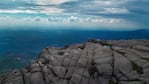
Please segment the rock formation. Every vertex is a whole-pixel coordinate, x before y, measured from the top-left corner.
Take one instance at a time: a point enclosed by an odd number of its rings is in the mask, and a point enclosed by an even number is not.
[[[86,43],[67,46],[63,48],[50,47],[46,48],[42,51],[38,57],[38,59],[36,59],[30,62],[30,63],[27,67],[20,70],[15,70],[10,73],[5,74],[1,75],[0,80],[0,84],[149,84],[149,41],[147,40],[127,40],[111,41],[113,40],[106,41],[89,39]],[[92,62],[96,63],[95,64],[95,67],[98,69],[99,75],[95,74],[93,74],[97,76],[96,78],[92,78],[89,73],[88,70],[90,67]]]

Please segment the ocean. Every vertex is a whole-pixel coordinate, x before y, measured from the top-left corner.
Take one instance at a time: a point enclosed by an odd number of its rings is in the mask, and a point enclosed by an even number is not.
[[[63,47],[63,46],[72,44],[81,43],[87,41],[88,38],[98,39],[109,40],[131,39],[149,39],[149,30],[144,30],[126,31],[114,31],[92,30],[34,30],[29,29],[27,30],[0,30],[0,73],[2,72],[9,71],[9,70],[21,68],[25,66],[29,63],[30,60],[37,58],[38,55],[43,48],[50,46]]]

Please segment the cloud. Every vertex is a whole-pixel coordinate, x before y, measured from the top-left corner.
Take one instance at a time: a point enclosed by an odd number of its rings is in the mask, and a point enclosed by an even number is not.
[[[66,18],[58,17],[48,17],[47,20],[49,22],[66,22]]]
[[[14,22],[16,21],[21,21],[16,16],[22,17],[23,19],[22,24],[24,24],[33,25],[31,24],[27,23],[31,21],[34,23],[45,23],[46,25],[57,22],[59,26],[59,23],[72,24],[80,25],[80,24],[84,25],[88,24],[89,25],[95,25],[99,27],[125,27],[131,26],[129,27],[135,27],[139,28],[141,24],[141,27],[148,27],[149,21],[148,16],[149,18],[149,10],[147,9],[149,6],[149,1],[147,0],[99,0],[1,0],[0,3],[0,16],[8,16],[12,19],[8,18],[6,19],[5,17],[0,19],[1,22],[7,22],[14,20],[13,24],[18,25]],[[121,24],[122,26],[119,25]]]
[[[125,8],[104,8],[104,12],[102,13],[110,14],[108,13],[117,14],[128,14],[130,12]]]
[[[23,13],[41,13],[49,15],[54,13],[55,14],[59,13],[64,14],[64,13],[71,14],[82,14],[80,15],[86,14],[90,15],[105,14],[128,14],[132,12],[132,8],[129,9],[129,6],[131,7],[131,4],[137,2],[136,0],[120,0],[122,1],[116,0],[14,0],[16,1],[11,0],[8,0],[4,1],[0,1],[4,3],[0,3],[0,13]],[[132,5],[134,6],[132,7],[138,7],[136,6]],[[142,0],[145,1],[147,0]],[[130,5],[126,5],[129,4],[130,4]],[[11,4],[8,4],[9,3]]]
[[[43,19],[42,18],[37,16],[37,17],[34,18],[33,21],[38,22],[39,22]]]
[[[96,14],[105,13],[105,14],[110,12],[111,13],[128,13],[129,10],[126,8],[125,7],[125,3],[129,2],[131,1],[125,0],[120,0],[122,1],[114,0],[104,0],[106,1],[100,0],[84,0],[86,1],[78,0],[14,0],[16,1],[10,0],[5,0],[7,1],[2,1],[3,3],[1,4],[0,2],[0,13],[23,13],[21,12],[28,13],[42,13],[46,14],[61,13],[70,13],[75,14],[73,13],[80,14]],[[9,3],[11,4],[8,4]]]
[[[74,16],[70,16],[68,19],[69,22],[76,22],[76,23],[80,22],[80,18]]]
[[[80,1],[65,3],[60,5],[60,9],[61,8],[67,9],[64,11],[69,13],[71,12],[81,14],[87,14],[91,15],[98,14],[110,14],[108,13],[117,14],[125,14],[129,13],[129,9],[127,9],[126,4],[134,0],[129,1],[127,0],[120,0],[122,1],[116,0],[88,0],[84,1],[78,0]]]
[[[57,5],[67,2],[72,1],[74,0],[24,0],[29,3],[34,3],[38,5]]]
[[[6,21],[11,17],[7,16],[4,16],[6,17],[0,17],[0,22],[2,22]]]
[[[0,13],[22,13],[33,14],[37,14],[41,13],[49,15],[47,14],[53,14],[56,13],[54,14],[60,13],[64,10],[63,9],[53,8],[55,7],[51,8],[53,7],[49,8],[45,7],[41,7],[38,9],[23,9],[23,7],[18,8],[20,9],[0,9]]]
[[[0,13],[37,13],[35,11],[29,10],[24,10],[12,9],[8,10],[10,9],[0,9]]]
[[[57,13],[55,14],[59,13],[62,13],[63,11],[63,9],[55,8],[50,7],[52,8],[50,8],[46,7],[41,7],[42,10],[38,12],[40,13],[49,14]]]
[[[6,26],[9,28],[11,27],[20,28],[24,27],[28,28],[33,27],[37,27],[46,28],[53,27],[53,28],[61,26],[59,27],[62,28],[69,28],[67,29],[74,27],[74,28],[78,28],[83,29],[81,28],[90,29],[96,29],[100,30],[100,29],[121,30],[127,30],[136,28],[136,25],[132,22],[127,21],[123,19],[113,18],[96,17],[90,17],[90,19],[87,15],[86,17],[76,16],[58,17],[60,16],[46,17],[37,16],[35,17],[29,17],[19,18],[15,17],[17,18],[7,17],[0,17],[0,25],[1,27]],[[9,26],[8,24],[9,22]]]

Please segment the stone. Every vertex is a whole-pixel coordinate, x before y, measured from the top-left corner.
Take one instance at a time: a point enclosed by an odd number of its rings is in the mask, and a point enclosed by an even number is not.
[[[106,73],[110,75],[112,75],[112,66],[109,64],[100,64],[102,65],[98,65],[97,67],[100,73]]]
[[[147,68],[143,70],[143,71],[145,77],[149,77],[149,68]]]
[[[56,74],[59,78],[64,78],[64,77],[66,70],[64,67],[60,66],[57,66],[53,67],[53,69]]]
[[[88,42],[80,44],[70,45],[66,46],[63,48],[52,47],[48,47],[42,50],[37,59],[31,61],[28,66],[20,70],[15,70],[9,73],[3,73],[0,77],[0,84],[149,84],[149,41],[147,40],[109,40],[105,41],[101,40],[89,39]],[[88,70],[92,63],[93,61],[94,63],[97,68],[99,73],[91,73],[96,77],[92,77],[89,73]]]
[[[64,55],[64,53],[65,52],[62,51],[58,52],[58,55]]]
[[[133,48],[144,51],[148,51],[147,52],[149,51],[149,47],[147,47],[143,45],[137,45],[133,46]]]
[[[120,54],[115,52],[114,54],[115,62],[115,71],[121,71],[126,74],[132,71],[132,65],[130,61],[131,60],[129,60],[125,57]],[[127,67],[127,68],[126,69],[126,67]]]
[[[31,63],[29,66],[30,70],[28,71],[33,72],[37,72],[41,71],[41,69],[38,63]]]
[[[25,80],[27,84],[45,84],[45,82],[43,76],[41,72],[35,72],[37,73],[32,73],[26,74]]]

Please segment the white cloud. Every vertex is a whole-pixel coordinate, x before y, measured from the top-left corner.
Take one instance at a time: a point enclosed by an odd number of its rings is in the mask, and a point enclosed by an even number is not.
[[[43,17],[38,16],[34,17],[19,18],[5,17],[0,17],[0,25],[1,27],[5,26],[10,27],[8,26],[13,27],[14,25],[16,29],[16,27],[16,26],[20,26],[23,27],[21,26],[28,28],[28,26],[40,27],[42,28],[46,27],[47,28],[55,26],[64,26],[65,29],[65,25],[67,28],[72,27],[81,28],[92,29],[99,29],[97,28],[101,29],[101,28],[117,30],[134,29],[136,28],[136,25],[134,23],[127,21],[123,19],[110,18],[100,17],[89,17],[91,18],[85,17],[71,16],[65,17],[67,18],[61,17],[57,17],[59,16],[53,17]],[[7,20],[4,19],[8,18],[7,19]],[[19,27],[17,27],[17,28],[21,28]],[[75,21],[70,21],[73,20]],[[59,27],[62,28],[64,27]],[[79,19],[79,23],[78,21]],[[8,24],[9,22],[9,26]]]
[[[66,2],[73,1],[75,0],[25,0],[26,2],[33,3],[40,5],[52,5],[50,4],[54,5],[58,5]]]
[[[95,8],[99,8],[97,9],[108,7],[117,7],[122,6],[128,1],[124,0],[120,0],[122,1],[116,0],[94,0],[90,1],[84,2],[83,3],[79,5],[84,8],[90,8],[88,9],[93,8],[94,9]]]
[[[119,1],[115,0],[94,0],[90,1],[84,2],[80,5],[92,7],[98,8],[96,7],[100,8],[98,7],[110,7],[113,6],[111,7],[115,6],[113,7],[118,6],[124,4],[126,2],[123,0]]]
[[[0,9],[0,13],[38,13],[36,11],[28,10],[24,10],[12,9]]]
[[[59,13],[64,13],[64,11],[69,11],[66,13],[70,13],[68,12],[75,14],[73,13],[80,14],[86,13],[88,14],[92,14],[109,13],[129,13],[129,11],[125,6],[125,4],[129,2],[130,1],[135,1],[133,0],[120,0],[122,1],[116,0],[89,0],[85,1],[77,0],[21,0],[21,2],[30,3],[35,5],[31,6],[29,5],[23,6],[20,5],[15,8],[10,10],[11,9],[0,9],[0,13],[41,13],[49,15],[54,13],[57,14],[55,13],[61,14]],[[74,6],[72,2],[71,4],[68,3],[65,8],[64,3],[62,7],[61,5],[63,4],[61,3],[70,2],[71,1],[76,1],[76,3]],[[71,12],[73,11],[75,10],[75,12]],[[14,1],[18,2],[17,0]],[[69,7],[71,8],[69,9],[68,7]],[[69,5],[71,6],[67,6]]]
[[[124,14],[129,13],[129,9],[128,11],[127,7],[125,7],[128,2],[131,1],[135,1],[133,0],[120,0],[122,1],[116,0],[94,0],[90,1],[82,2],[79,6],[81,10],[86,10],[84,11],[90,14],[95,14],[93,13],[100,14],[104,14],[102,13],[106,14],[111,13],[118,14],[116,13],[120,14]]]
[[[120,23],[122,20],[122,22],[125,20],[121,19],[112,18],[98,17],[92,17],[88,18],[87,16],[85,17],[83,17],[71,16],[67,18],[67,22],[74,23],[80,23],[93,24],[91,23],[96,24],[103,24],[101,23],[111,24]]]
[[[73,23],[77,23],[80,24],[78,23],[91,24],[104,24],[102,23],[107,24],[118,24],[122,22],[126,22],[126,21],[122,19],[111,18],[97,17],[99,18],[91,17],[93,18],[83,17],[85,18],[74,16],[70,16],[65,18],[63,17],[43,17],[37,16],[33,18],[30,17],[24,18],[24,21],[31,22],[39,22],[43,23],[41,22],[45,23],[45,22],[49,23],[53,22],[58,23],[71,23],[69,24]]]
[[[75,16],[72,16],[68,17],[68,22],[73,22],[77,23],[80,22],[80,18]]]
[[[104,13],[110,13],[115,14],[113,13],[118,14],[126,14],[130,12],[125,8],[104,8],[103,14]]]
[[[62,13],[63,9],[60,9],[52,7],[48,8],[50,7],[41,7],[37,10],[38,9],[34,10],[28,9],[23,9],[23,7],[20,9],[0,9],[0,13],[21,13],[34,14],[36,13],[37,14],[41,13],[49,15],[50,14],[55,14],[53,13],[59,14],[57,13]]]
[[[41,13],[47,14],[47,15],[55,13],[62,13],[63,11],[63,9],[56,8],[52,7],[54,8],[50,7],[41,7],[42,10],[38,11]]]
[[[66,18],[58,17],[48,17],[47,20],[49,22],[66,22]]]
[[[4,16],[6,17],[0,17],[0,21],[6,21],[11,17],[8,16]]]

